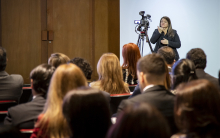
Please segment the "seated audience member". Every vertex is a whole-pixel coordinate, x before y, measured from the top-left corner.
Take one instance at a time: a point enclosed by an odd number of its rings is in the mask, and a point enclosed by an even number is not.
[[[69,57],[61,53],[54,53],[52,54],[51,55],[51,56],[48,60],[48,64],[54,66],[56,69],[59,65],[64,64],[65,64],[70,60]]]
[[[85,77],[83,73],[80,68],[73,64],[63,64],[65,65],[60,65],[56,70],[53,75],[50,83],[46,102],[44,109],[41,115],[39,115],[37,122],[36,122],[34,131],[32,135],[31,134],[31,138],[35,138],[37,137],[39,138],[52,137],[56,138],[61,137],[66,137],[70,136],[70,131],[68,127],[67,122],[62,113],[62,104],[64,96],[71,90],[74,89],[79,88],[77,87],[87,86],[87,82]]]
[[[157,53],[162,56],[165,60],[166,61],[169,72],[171,74],[172,67],[175,62],[175,53],[172,48],[171,48],[167,46],[163,46],[165,47],[161,47],[158,51]]]
[[[178,61],[174,64],[174,65],[172,69],[172,88],[171,92],[174,94],[176,94],[176,88],[180,83],[187,82],[198,79],[196,75],[195,68],[195,66],[193,62],[187,59],[182,59]]]
[[[99,80],[91,83],[90,84],[91,87],[100,89],[101,91],[105,91],[111,94],[120,94],[130,92],[129,87],[128,89],[128,84],[123,81],[122,71],[120,65],[118,58],[115,54],[111,53],[106,53],[102,55],[98,62],[97,67],[97,72],[99,76]]]
[[[68,63],[72,63],[76,65],[82,70],[84,74],[87,79],[87,81],[91,79],[92,71],[93,73],[92,67],[91,67],[89,62],[82,58],[78,57],[75,58],[70,60]],[[102,92],[105,96],[110,103],[110,94],[108,92],[102,91]]]
[[[89,62],[82,58],[78,57],[75,58],[70,60],[69,59],[68,63],[72,63],[76,65],[82,70],[84,74],[88,81],[89,80],[91,79],[91,77],[93,71],[91,66]]]
[[[167,64],[168,70],[166,74],[166,77],[164,81],[164,85],[167,90],[170,90],[171,88],[171,78],[170,76],[173,64],[175,63],[175,53],[172,48],[171,48],[167,46],[163,46],[165,47],[161,47],[158,51],[157,54],[161,55],[165,60]],[[129,98],[131,98],[139,94],[141,94],[141,92],[139,86],[140,85],[137,85],[134,90],[132,94]]]
[[[34,128],[34,123],[38,116],[43,110],[46,100],[45,98],[47,93],[50,81],[50,80],[55,69],[53,66],[45,64],[42,64],[33,69],[30,74],[32,91],[33,96],[33,100],[30,102],[12,107],[8,109],[8,113],[5,119],[4,124],[7,125],[12,125],[17,127],[18,128]]]
[[[171,86],[171,79],[170,75],[168,71],[168,68],[166,68],[166,74],[164,80],[164,87],[168,90],[170,90]],[[131,98],[137,95],[141,94],[141,89],[140,91],[139,83],[134,89],[133,93],[132,94],[129,98]]]
[[[7,63],[6,50],[2,47],[0,45],[0,100],[16,100],[18,102],[22,93],[23,79],[24,78],[20,75],[16,74],[9,75],[5,70]]]
[[[1,127],[0,125],[0,138],[26,138],[25,135],[20,132],[19,129],[15,128],[17,127],[10,126],[6,126],[2,125]]]
[[[133,106],[129,106],[125,108],[125,110],[121,113],[117,119],[117,120],[116,124],[112,125],[108,132],[108,134],[107,138],[170,138],[170,131],[167,122],[158,110],[146,103],[140,103],[142,104],[137,104]]]
[[[166,70],[167,68],[165,60],[159,55],[157,54],[150,54],[143,57],[138,61],[137,66],[137,71],[139,84],[142,94],[140,94],[132,98],[124,100],[121,102],[118,108],[118,115],[127,105],[132,104],[134,105],[141,102],[148,103],[156,107],[169,122],[169,124],[172,130],[172,132],[176,132],[175,127],[173,115],[173,106],[174,95],[164,87],[164,80],[166,76]]]
[[[141,58],[140,51],[137,45],[133,43],[129,43],[124,45],[122,50],[123,62],[122,68],[123,74],[123,80],[130,85],[136,85],[138,83],[137,78],[137,72],[136,65],[139,59]]]
[[[195,80],[188,83],[181,84],[177,89],[177,93],[175,103],[175,118],[177,125],[180,129],[181,133],[173,136],[172,138],[219,138],[220,136],[220,117],[219,119],[220,113],[220,96],[218,90],[212,83],[207,80],[202,79],[200,80]]]
[[[196,74],[199,80],[200,79],[206,79],[213,83],[217,88],[219,88],[218,81],[218,79],[210,75],[203,70],[207,67],[206,66],[207,61],[205,52],[201,49],[199,48],[195,48],[193,49],[192,49],[187,53],[186,58],[190,60],[195,64],[196,70]]]
[[[104,138],[111,124],[110,113],[109,105],[101,91],[88,87],[82,87],[82,88],[75,90],[73,90],[66,95],[63,102],[63,114],[67,121],[72,133],[72,138]]]

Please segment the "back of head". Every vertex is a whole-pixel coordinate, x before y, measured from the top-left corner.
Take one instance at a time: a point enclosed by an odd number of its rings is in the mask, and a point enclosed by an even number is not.
[[[147,79],[149,82],[152,81],[163,81],[166,73],[166,70],[167,66],[165,61],[162,56],[161,56],[158,54],[152,53],[154,54],[150,54],[145,56],[140,59],[139,60],[137,64],[137,68],[138,72],[142,72],[148,76]]]
[[[146,103],[142,103],[134,106],[129,106],[121,113],[120,114],[115,125],[112,126],[108,133],[108,138],[137,138],[164,138],[168,138],[170,137],[170,133],[169,128],[167,123],[159,111],[155,108]]]
[[[0,71],[4,71],[5,69],[7,64],[6,51],[3,47],[0,46]]]
[[[176,122],[177,124],[184,133],[188,133],[188,135],[189,135],[193,134],[194,136],[203,137],[220,137],[219,131],[220,129],[220,117],[219,119],[220,113],[220,95],[216,87],[210,82],[206,80],[195,80],[188,83],[181,84],[177,89],[177,93],[175,103],[175,114]],[[214,136],[217,134],[219,136]]]
[[[52,66],[47,64],[42,64],[38,66],[32,70],[30,74],[30,78],[32,79],[33,88],[37,94],[41,95],[45,97],[47,93],[51,78],[55,70],[55,67]]]
[[[82,58],[78,57],[75,58],[70,60],[68,63],[72,63],[78,66],[83,72],[86,78],[89,80],[91,79],[91,76],[93,71],[89,62]]]
[[[192,61],[195,65],[196,69],[205,69],[207,61],[205,52],[201,49],[199,48],[196,48],[192,49],[187,53],[186,58]]]
[[[59,65],[67,63],[70,59],[69,58],[69,57],[61,53],[54,53],[52,55],[51,53],[51,57],[48,59],[48,64],[49,64],[55,67],[56,69]]]
[[[62,103],[63,99],[67,92],[68,92],[73,89],[77,89],[78,87],[87,86],[87,81],[83,73],[80,68],[73,64],[63,64],[58,67],[54,73],[51,80],[47,97],[46,105],[45,105],[43,113],[44,114],[42,118],[38,124],[38,126],[41,126],[41,129],[45,129],[46,131],[44,132],[48,133],[52,137],[65,137],[69,135],[69,131],[67,125],[67,123],[63,116],[62,111]],[[46,129],[43,127],[47,126]]]
[[[196,73],[195,70],[195,66],[193,62],[187,59],[182,59],[178,61],[173,65],[172,72],[172,81],[173,79],[172,89],[175,89],[180,83],[185,82],[189,82],[189,81],[197,79]]]
[[[83,87],[76,90],[73,90],[66,95],[63,102],[63,113],[67,121],[72,132],[73,137],[90,137],[101,138],[105,137],[106,134],[109,127],[111,123],[109,106],[107,101],[103,94],[98,90],[87,87]]]
[[[137,78],[136,71],[137,73],[136,65],[139,59],[141,58],[140,51],[137,45],[133,43],[127,43],[129,44],[125,44],[123,47],[122,52],[123,59],[123,63],[122,67],[125,69],[128,69],[130,74],[133,74],[131,75],[135,78]]]
[[[171,48],[167,46],[164,46],[160,48],[157,53],[163,57],[165,59],[166,63],[172,65],[174,62],[175,57],[175,53],[172,48]]]
[[[124,93],[126,88],[125,88],[123,80],[122,71],[118,57],[115,54],[111,53],[106,53],[102,55],[98,62],[97,66],[97,70],[99,77],[100,82],[101,80],[101,90],[108,92],[112,94],[120,93]]]

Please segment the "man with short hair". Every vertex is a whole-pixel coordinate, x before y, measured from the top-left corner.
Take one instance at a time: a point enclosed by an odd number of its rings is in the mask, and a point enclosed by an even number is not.
[[[165,47],[161,47],[158,51],[157,54],[161,55],[165,60],[166,61],[169,72],[170,75],[171,73],[173,64],[175,63],[175,53],[172,48],[171,48],[167,46],[163,46]],[[129,98],[131,98],[139,94],[141,94],[140,88],[139,87],[139,83],[135,88],[132,94]]]
[[[165,86],[164,85],[164,81],[166,74],[166,67],[167,69],[166,63],[162,57],[160,55],[156,54],[150,54],[148,55],[143,57],[138,61],[137,66],[137,72],[139,84],[140,89],[142,93],[132,98],[125,100],[123,100],[120,104],[118,108],[118,113],[120,113],[126,106],[131,104],[134,105],[138,103],[145,102],[150,104],[156,107],[168,121],[170,126],[172,130],[172,132],[175,132],[176,128],[175,126],[173,114],[174,106],[174,96],[170,91],[166,90]]]
[[[204,70],[206,67],[206,65],[207,61],[205,52],[200,48],[196,48],[192,49],[187,53],[186,58],[190,60],[195,64],[196,70],[196,74],[199,80],[200,79],[205,79],[211,82],[218,88],[219,88],[218,79],[205,72]]]
[[[22,128],[34,128],[34,123],[37,119],[38,115],[42,112],[46,101],[46,97],[50,81],[51,78],[55,70],[55,67],[51,66],[53,65],[42,64],[33,69],[30,74],[31,81],[31,85],[33,97],[33,100],[30,102],[12,107],[8,109],[8,113],[4,121],[4,124],[7,125],[12,125],[17,127],[21,129]]]
[[[16,74],[9,75],[5,70],[7,63],[6,50],[2,47],[0,45],[0,100],[14,100],[18,102],[22,93],[23,79],[24,78],[20,75]]]
[[[171,48],[167,46],[163,46],[165,47],[161,47],[158,51],[157,53],[162,56],[165,60],[167,64],[167,66],[169,70],[169,72],[171,72],[173,64],[175,63],[175,53],[172,48]]]

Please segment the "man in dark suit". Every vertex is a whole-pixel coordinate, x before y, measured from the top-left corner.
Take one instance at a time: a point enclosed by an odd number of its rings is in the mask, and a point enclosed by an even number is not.
[[[206,65],[207,61],[205,52],[203,50],[199,48],[196,48],[192,49],[187,53],[186,58],[194,62],[196,69],[196,74],[199,80],[200,79],[205,79],[211,82],[218,88],[219,88],[218,79],[205,72],[204,70],[206,67]]]
[[[172,67],[175,62],[175,53],[172,48],[171,48],[167,46],[163,46],[165,47],[161,47],[158,51],[157,54],[161,55],[165,60],[166,61],[169,72],[170,75],[171,73]],[[131,98],[139,94],[141,94],[141,92],[139,86],[140,85],[137,85],[134,90],[132,94],[129,98]]]
[[[5,71],[5,70],[7,63],[6,50],[2,47],[0,45],[0,100],[12,100],[19,101],[20,97],[22,93],[23,79],[21,75],[14,74],[10,75]]]
[[[176,128],[175,126],[173,114],[174,106],[174,95],[164,87],[164,81],[166,74],[166,68],[167,68],[166,64],[164,60],[160,55],[156,54],[152,54],[145,56],[140,59],[137,64],[137,73],[139,82],[139,86],[142,93],[132,98],[125,100],[123,100],[120,104],[118,108],[118,115],[126,106],[130,105],[134,105],[138,103],[145,102],[150,104],[156,107],[168,121],[172,131],[174,133]]]
[[[46,96],[51,78],[54,71],[55,71],[55,67],[45,64],[43,64],[36,67],[36,68],[32,70],[30,74],[32,91],[33,96],[33,100],[30,102],[12,107],[8,109],[8,113],[4,121],[4,124],[7,125],[12,125],[17,127],[21,129],[22,128],[34,128],[34,123],[38,116],[43,110],[46,100]]]

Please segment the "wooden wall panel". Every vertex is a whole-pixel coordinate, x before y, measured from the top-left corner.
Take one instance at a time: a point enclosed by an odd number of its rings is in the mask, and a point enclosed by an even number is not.
[[[93,43],[94,45],[93,38],[93,10],[93,1],[91,0],[66,0],[62,1],[58,0],[53,0],[53,14],[48,16],[48,18],[53,18],[53,26],[51,27],[47,26],[50,28],[54,31],[54,40],[52,41],[53,45],[53,52],[58,52],[63,53],[70,57],[71,59],[75,57],[81,57],[89,61],[92,65],[94,68],[94,58]]]
[[[6,48],[7,52],[8,61],[7,65],[6,70],[9,74],[20,74],[23,76],[25,83],[30,83],[29,76],[30,71],[35,67],[41,63],[41,22],[40,0],[1,0],[1,6],[2,28],[2,46]]]

